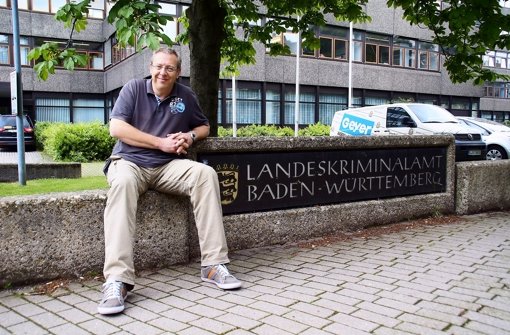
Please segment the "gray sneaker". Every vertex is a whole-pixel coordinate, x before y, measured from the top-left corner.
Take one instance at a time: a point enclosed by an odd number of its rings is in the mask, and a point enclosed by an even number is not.
[[[114,314],[122,312],[125,309],[124,302],[128,292],[126,286],[123,282],[117,281],[107,281],[103,286],[102,293],[103,291],[103,298],[100,303],[98,307],[98,313],[103,314]]]
[[[229,289],[234,289],[242,287],[242,283],[231,274],[228,270],[225,265],[221,264],[211,266],[202,267],[201,272],[201,279],[204,281],[216,284],[219,288],[228,290]]]

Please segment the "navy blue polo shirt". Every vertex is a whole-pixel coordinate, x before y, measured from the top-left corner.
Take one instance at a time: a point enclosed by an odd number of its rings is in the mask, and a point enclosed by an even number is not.
[[[207,125],[208,121],[200,108],[196,96],[189,87],[175,83],[169,97],[159,102],[152,88],[151,79],[132,79],[121,90],[113,108],[110,118],[124,121],[142,131],[158,137],[166,137],[169,133],[188,132],[198,126]],[[184,157],[174,154],[166,153],[156,149],[141,148],[124,143],[118,140],[113,149],[112,155],[117,155],[140,166],[147,167],[157,167],[165,164],[174,159]]]

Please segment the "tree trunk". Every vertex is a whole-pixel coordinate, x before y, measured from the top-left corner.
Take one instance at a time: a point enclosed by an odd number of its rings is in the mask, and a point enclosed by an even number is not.
[[[189,20],[190,74],[190,79],[191,87],[198,97],[199,102],[204,113],[209,120],[211,128],[211,132],[210,136],[217,136],[218,126],[217,118],[219,77],[221,58],[221,46],[225,37],[224,28],[224,19],[226,15],[226,10],[220,6],[218,0],[193,0],[191,5],[187,12]]]

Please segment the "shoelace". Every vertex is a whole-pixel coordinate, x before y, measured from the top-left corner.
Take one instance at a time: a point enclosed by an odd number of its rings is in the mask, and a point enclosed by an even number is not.
[[[220,276],[223,281],[228,277],[232,277],[234,276],[230,274],[228,270],[224,265],[221,264],[217,266],[217,272]]]
[[[108,282],[104,284],[103,285],[104,300],[110,300],[108,299],[118,298],[123,299],[121,292],[122,284],[124,283],[117,281],[113,281],[115,282]]]

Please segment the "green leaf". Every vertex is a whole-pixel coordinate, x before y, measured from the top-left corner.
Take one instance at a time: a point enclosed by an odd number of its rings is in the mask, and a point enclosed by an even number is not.
[[[78,32],[85,30],[87,25],[87,20],[85,19],[80,19],[82,20],[77,20],[75,24],[75,30]]]
[[[75,63],[73,58],[67,58],[65,59],[64,60],[64,67],[68,70],[69,70],[73,71],[75,67]]]
[[[157,50],[160,46],[159,38],[153,33],[148,33],[147,36],[147,41],[148,47],[152,50]]]
[[[124,7],[120,9],[118,15],[126,18],[130,18],[133,14],[134,13],[134,9],[131,7]]]
[[[40,48],[34,48],[29,52],[27,56],[29,61],[36,60],[38,60],[41,55],[41,53]]]

